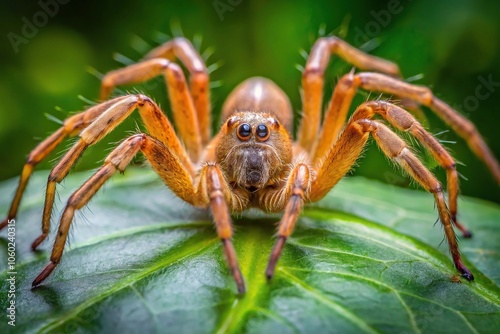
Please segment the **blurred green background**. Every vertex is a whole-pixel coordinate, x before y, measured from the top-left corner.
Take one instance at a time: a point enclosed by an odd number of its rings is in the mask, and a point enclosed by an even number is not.
[[[299,91],[301,75],[294,65],[306,63],[299,52],[302,48],[307,51],[321,32],[338,34],[354,45],[398,63],[405,77],[424,76],[415,82],[432,88],[437,96],[459,109],[477,126],[499,159],[500,145],[497,119],[500,99],[500,84],[484,88],[483,79],[500,82],[500,3],[496,1],[451,0],[391,1],[247,1],[243,0],[199,1],[129,1],[112,2],[65,0],[43,0],[39,2],[3,2],[0,13],[4,38],[0,46],[0,101],[0,148],[3,160],[0,166],[0,180],[18,176],[28,152],[42,139],[58,128],[58,124],[48,119],[47,113],[60,120],[80,110],[98,97],[99,81],[92,72],[103,73],[122,66],[122,62],[138,60],[148,50],[170,36],[182,33],[190,39],[202,37],[201,51],[214,50],[207,63],[223,65],[210,76],[215,83],[212,92],[214,115],[218,115],[223,101],[233,87],[247,77],[258,75],[269,77],[282,87],[289,96],[297,115],[301,109]],[[500,190],[486,168],[471,152],[461,138],[451,131],[440,134],[439,139],[456,143],[446,144],[460,163],[459,171],[467,180],[460,181],[463,194],[500,202]],[[372,143],[354,173],[383,180],[392,184],[407,186],[410,181],[393,168]],[[78,164],[77,169],[96,168],[113,144],[135,130],[138,119],[136,114],[101,143],[87,152]],[[168,113],[169,106],[162,80],[154,80],[136,88],[155,98]],[[327,73],[327,97],[339,76],[350,70],[351,66],[336,58]],[[427,109],[430,131],[437,134],[448,128]],[[68,141],[44,163],[38,169],[49,169],[68,146]],[[444,182],[444,173],[431,161],[427,162]],[[26,22],[38,24],[34,31],[26,30]],[[357,104],[366,99],[367,94],[359,94]],[[220,124],[215,116],[213,128]],[[133,86],[124,88],[133,92]]]

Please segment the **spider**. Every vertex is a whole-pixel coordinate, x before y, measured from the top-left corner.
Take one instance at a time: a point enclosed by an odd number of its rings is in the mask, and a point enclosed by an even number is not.
[[[438,98],[428,88],[402,82],[399,67],[392,62],[364,53],[335,36],[319,38],[312,48],[302,75],[303,114],[296,141],[292,139],[292,107],[285,93],[273,81],[260,77],[249,78],[233,90],[222,107],[223,123],[218,133],[212,138],[210,127],[211,122],[208,71],[199,54],[186,38],[175,38],[150,51],[141,62],[110,72],[103,77],[100,95],[101,103],[66,119],[62,127],[43,141],[29,154],[7,217],[0,224],[0,229],[16,216],[23,193],[34,167],[67,137],[79,135],[78,140],[51,171],[48,178],[42,222],[42,233],[32,244],[33,251],[47,238],[57,184],[63,180],[85,149],[99,141],[137,109],[148,132],[135,134],[121,142],[107,157],[102,167],[71,195],[63,211],[49,262],[31,284],[34,288],[46,279],[60,262],[74,213],[87,204],[105,182],[116,172],[123,172],[134,156],[141,152],[165,184],[180,198],[193,206],[210,209],[225,256],[239,293],[245,293],[245,285],[231,240],[233,233],[230,214],[253,207],[268,212],[284,212],[279,224],[276,242],[271,252],[265,275],[271,280],[286,240],[291,235],[303,205],[322,199],[352,167],[371,135],[384,154],[400,166],[425,189],[433,195],[455,267],[466,280],[474,280],[473,274],[462,262],[453,226],[457,227],[466,238],[472,235],[457,219],[458,175],[453,157],[405,108],[412,111],[422,105],[429,107],[463,137],[474,152],[486,163],[496,180],[500,184],[500,166],[472,123],[467,120]],[[141,94],[133,94],[106,100],[118,85],[142,82],[163,74],[165,78],[178,136],[165,115],[150,97]],[[341,77],[335,87],[321,125],[324,73],[332,55],[338,56],[361,70],[373,72],[351,72]],[[448,203],[440,182],[421,162],[406,143],[391,128],[407,132],[425,147],[447,172]],[[402,107],[385,100],[368,101],[358,106],[346,123],[348,111],[358,88],[398,96],[402,101]],[[189,86],[182,69],[176,59],[185,66],[189,75]]]

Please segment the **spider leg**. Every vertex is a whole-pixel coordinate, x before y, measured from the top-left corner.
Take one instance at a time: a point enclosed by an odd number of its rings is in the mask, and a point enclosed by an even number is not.
[[[62,127],[48,137],[39,144],[30,152],[23,168],[19,182],[7,216],[0,224],[0,230],[6,226],[9,220],[14,219],[17,215],[18,209],[25,189],[36,165],[42,161],[67,137],[74,136],[91,123],[101,114],[112,105],[124,97],[120,97],[106,102],[90,108],[83,112],[70,117],[65,120]]]
[[[310,201],[318,201],[348,172],[357,159],[371,134],[385,155],[398,164],[425,189],[433,194],[438,210],[440,220],[445,230],[445,234],[455,267],[467,280],[473,280],[473,275],[462,262],[450,215],[446,206],[445,200],[441,185],[436,178],[411,151],[405,142],[386,126],[380,122],[362,117],[374,112],[368,109],[376,107],[375,103],[365,103],[358,108],[342,133],[325,156],[317,162],[316,169],[318,176],[311,186]],[[393,109],[387,116],[388,121],[393,117],[401,117],[400,121],[391,120],[402,127],[405,122],[405,116]]]
[[[209,78],[207,69],[201,57],[190,42],[186,38],[178,37],[165,43],[150,51],[141,62],[110,72],[103,77],[100,96],[102,100],[106,99],[117,85],[143,82],[163,74],[169,86],[169,93],[171,101],[177,100],[182,109],[178,115],[174,114],[175,123],[182,137],[185,141],[189,152],[193,151],[193,156],[199,149],[199,140],[204,147],[209,142],[211,135],[210,102],[209,91]],[[173,63],[178,58],[186,67],[190,75],[190,90],[187,90],[183,72],[177,64]],[[176,85],[182,86],[174,90]],[[198,152],[195,157],[200,157]]]
[[[324,79],[324,73],[329,62],[331,55],[337,54],[341,58],[359,68],[365,70],[372,70],[382,72],[393,76],[400,77],[400,72],[399,67],[394,63],[365,53],[334,36],[319,38],[314,45],[309,56],[302,76],[303,100],[303,111],[304,115],[298,133],[298,140],[301,146],[310,152],[320,128],[320,123],[322,107]]]
[[[157,163],[164,163],[163,168],[170,170],[176,174],[177,183],[173,182],[168,185],[178,192],[180,186],[184,199],[194,198],[194,190],[187,194],[192,187],[184,187],[180,185],[184,182],[191,186],[191,176],[189,172],[181,163],[179,159],[173,155],[173,153],[162,144],[156,140],[144,134],[139,134],[128,138],[124,141],[108,155],[103,166],[87,181],[76,191],[71,195],[62,214],[51,255],[50,262],[42,271],[32,283],[33,287],[39,285],[55,268],[59,263],[62,256],[67,237],[74,215],[75,211],[80,209],[87,204],[104,183],[117,171],[123,172],[134,156],[142,149],[147,158],[151,160],[162,158]],[[155,147],[156,151],[161,150],[163,154],[161,156],[150,154],[155,151],[150,147]]]
[[[201,203],[208,203],[212,211],[217,233],[222,242],[223,248],[229,268],[236,283],[239,294],[245,293],[245,286],[244,281],[237,259],[236,253],[232,244],[231,239],[233,232],[231,225],[230,211],[227,203],[241,202],[237,196],[231,192],[230,188],[219,167],[214,163],[207,163],[201,171],[197,189],[198,201]],[[231,207],[235,207],[234,203]]]
[[[291,170],[284,187],[264,192],[259,201],[263,207],[270,211],[276,212],[284,210],[284,214],[279,223],[278,232],[278,238],[272,250],[266,271],[266,276],[269,281],[272,277],[278,260],[281,254],[284,245],[287,239],[292,233],[304,203],[307,201],[307,197],[314,174],[309,166],[304,163],[297,163]]]
[[[411,114],[402,108],[391,103],[383,101],[372,101],[364,104],[363,108],[359,109],[357,113],[353,115],[353,119],[361,119],[365,118],[370,119],[376,114],[380,115],[392,125],[399,130],[407,132],[414,136],[431,153],[434,158],[446,171],[447,176],[448,204],[452,220],[455,225],[462,233],[464,237],[469,238],[473,235],[464,225],[457,221],[457,202],[459,190],[459,182],[457,170],[455,169],[456,164],[450,153],[428,132],[423,127]]]
[[[126,166],[139,150],[144,136],[140,135],[134,136],[126,140],[121,144],[106,158],[104,166],[102,167],[86,182],[75,192],[71,195],[63,212],[59,225],[58,230],[50,258],[50,262],[35,279],[32,284],[32,288],[38,285],[47,278],[59,263],[61,259],[69,230],[75,211],[83,207],[107,180],[122,166]]]
[[[214,164],[206,164],[201,171],[197,187],[194,186],[193,177],[177,156],[174,150],[155,139],[145,134],[137,134],[125,140],[108,155],[103,166],[87,181],[76,191],[71,195],[63,212],[49,262],[31,284],[34,288],[47,278],[60,262],[69,231],[75,212],[85,206],[107,180],[118,171],[123,172],[134,156],[141,150],[153,168],[165,183],[175,194],[188,203],[200,207],[211,207],[214,217],[217,232],[222,242],[227,261],[240,293],[245,293],[243,277],[239,268],[234,248],[231,242],[232,232],[230,215],[227,203],[239,200],[230,192],[229,187],[225,181],[219,168]]]
[[[197,112],[198,120],[202,134],[202,144],[207,145],[211,138],[210,100],[209,79],[208,72],[204,61],[188,39],[181,37],[175,37],[172,41],[168,41],[149,52],[145,57],[145,59],[159,58],[163,57],[172,60],[176,57],[186,66],[190,74],[190,86],[191,94]]]
[[[102,79],[102,89],[111,91],[114,86],[126,83],[141,82],[157,76],[163,73],[166,79],[170,100],[172,105],[174,121],[178,130],[180,136],[184,143],[192,161],[198,161],[202,150],[202,144],[196,112],[183,72],[179,65],[166,59],[156,58],[128,66],[124,68],[110,72]]]
[[[185,168],[194,176],[194,169],[172,126],[166,117],[156,104],[149,98],[143,95],[130,95],[125,97],[121,97],[113,100],[116,103],[105,102],[95,107],[100,110],[104,105],[106,108],[99,117],[82,131],[79,136],[80,138],[51,171],[48,178],[42,221],[42,234],[31,244],[34,251],[38,246],[47,236],[50,229],[50,222],[56,191],[56,183],[60,183],[67,175],[72,167],[88,146],[95,144],[111,131],[126,118],[137,108],[146,127],[152,136],[158,139],[174,151]]]
[[[500,166],[490,149],[472,123],[448,105],[433,95],[432,91],[426,87],[410,84],[380,73],[363,72],[355,74],[351,73],[341,78],[333,94],[324,120],[323,127],[317,139],[316,149],[312,154],[315,163],[329,150],[329,145],[337,138],[345,119],[356,90],[360,87],[368,91],[377,91],[390,94],[415,101],[430,108],[437,115],[453,128],[467,143],[473,152],[485,163],[496,180],[500,185]]]

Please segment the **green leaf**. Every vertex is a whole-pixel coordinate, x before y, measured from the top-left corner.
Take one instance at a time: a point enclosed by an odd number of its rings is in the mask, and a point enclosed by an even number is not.
[[[61,264],[39,288],[31,290],[31,282],[47,262],[53,238],[43,244],[41,252],[33,253],[28,248],[38,234],[47,172],[37,172],[30,183],[16,223],[16,328],[9,326],[5,314],[0,319],[0,332],[117,332],[228,333],[235,332],[264,333],[310,333],[321,332],[356,333],[492,333],[500,328],[500,258],[499,205],[465,197],[460,203],[461,220],[473,230],[474,238],[459,242],[465,261],[477,279],[473,282],[451,282],[456,273],[443,238],[431,195],[420,191],[397,188],[358,177],[344,179],[324,200],[305,208],[296,229],[286,246],[271,283],[266,282],[264,272],[274,239],[275,225],[280,215],[269,216],[258,212],[247,212],[235,219],[236,233],[234,241],[248,290],[246,295],[239,296],[226,264],[209,215],[205,210],[194,209],[174,196],[151,171],[130,168],[124,176],[115,176],[74,221],[70,241]],[[3,311],[8,307],[7,238],[2,230],[0,269],[0,299]],[[62,203],[89,176],[89,172],[72,174],[58,189]],[[1,183],[0,214],[6,213],[17,179]]]

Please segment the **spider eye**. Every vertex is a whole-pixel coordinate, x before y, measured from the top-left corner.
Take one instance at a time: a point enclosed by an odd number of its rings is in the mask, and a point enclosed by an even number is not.
[[[237,132],[237,135],[239,139],[245,141],[249,139],[251,135],[251,128],[249,124],[245,123],[244,123],[240,125]]]
[[[266,125],[262,124],[261,124],[257,126],[256,130],[256,134],[258,138],[260,141],[264,141],[268,139],[270,134],[268,129]]]

